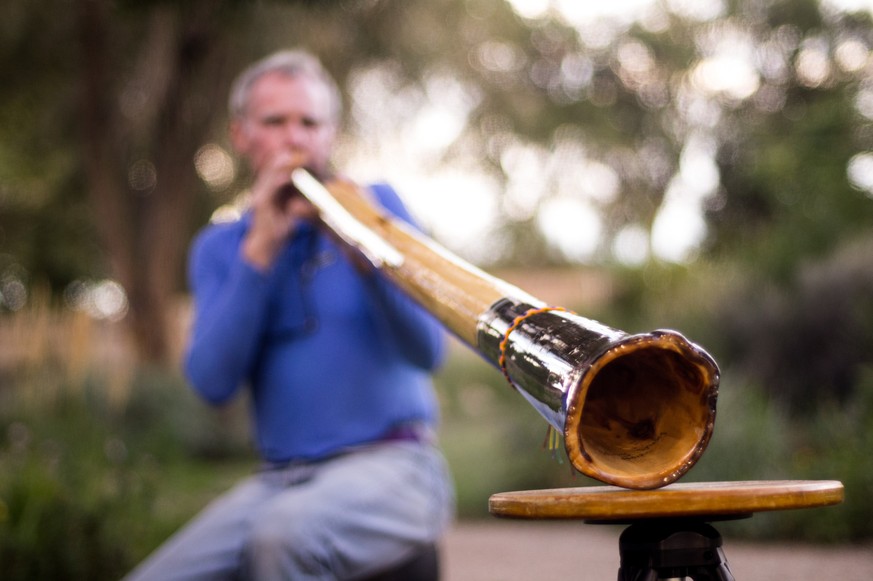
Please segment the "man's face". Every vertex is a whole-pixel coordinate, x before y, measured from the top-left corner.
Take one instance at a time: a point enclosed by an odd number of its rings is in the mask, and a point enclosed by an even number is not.
[[[258,79],[251,88],[247,107],[242,117],[234,120],[231,125],[231,137],[235,149],[249,161],[253,170],[257,173],[277,154],[283,152],[298,156],[303,160],[301,164],[319,173],[326,172],[336,134],[336,126],[332,114],[332,105],[329,91],[321,82],[306,75],[292,77],[279,73],[270,73]]]

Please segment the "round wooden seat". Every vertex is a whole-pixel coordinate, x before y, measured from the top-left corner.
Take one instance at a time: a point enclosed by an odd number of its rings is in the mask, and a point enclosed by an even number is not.
[[[684,483],[673,484],[654,490],[631,490],[610,486],[602,486],[503,492],[489,497],[489,511],[496,516],[525,519],[577,519],[600,522],[628,522],[642,519],[698,517],[702,520],[716,520],[747,515],[757,512],[828,506],[842,502],[844,495],[843,484],[837,481],[755,481]]]
[[[844,496],[843,484],[837,481],[792,481],[750,481],[673,484],[654,490],[631,490],[610,486],[603,486],[507,492],[492,495],[489,501],[489,511],[496,516],[523,519],[578,519],[591,523],[623,523],[629,525],[619,537],[620,566],[617,581],[652,581],[677,578],[698,581],[735,581],[724,554],[721,535],[709,522],[750,516],[757,512],[820,507],[841,503]]]

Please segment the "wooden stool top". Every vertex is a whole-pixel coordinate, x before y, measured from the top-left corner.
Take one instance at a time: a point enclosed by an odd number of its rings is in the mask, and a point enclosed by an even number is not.
[[[578,519],[594,521],[623,522],[640,519],[697,517],[726,518],[748,515],[755,512],[818,507],[839,504],[844,498],[843,484],[837,481],[790,481],[750,481],[673,484],[654,490],[631,490],[610,486],[585,487],[507,492],[495,494],[489,498],[489,511],[496,516],[526,519]]]

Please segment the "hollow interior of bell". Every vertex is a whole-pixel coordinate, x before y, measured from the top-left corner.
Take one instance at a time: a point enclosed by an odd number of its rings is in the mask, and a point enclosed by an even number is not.
[[[600,471],[621,477],[657,477],[687,470],[708,442],[714,418],[714,402],[711,398],[712,380],[706,369],[672,348],[645,344],[612,357],[595,372],[585,392],[577,431],[580,447],[593,465]]]

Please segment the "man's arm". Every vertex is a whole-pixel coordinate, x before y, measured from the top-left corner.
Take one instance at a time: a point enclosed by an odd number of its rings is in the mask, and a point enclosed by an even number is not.
[[[189,264],[189,277],[194,296],[195,309],[193,327],[185,363],[186,375],[195,388],[204,398],[213,403],[223,403],[233,396],[249,375],[259,346],[267,308],[268,276],[244,260],[240,255],[239,238],[230,232],[212,230],[199,237],[192,248]]]
[[[220,403],[230,398],[249,375],[260,345],[262,326],[266,324],[268,282],[279,254],[293,236],[301,220],[310,220],[316,215],[310,204],[300,196],[291,195],[289,183],[291,170],[302,162],[301,156],[292,152],[279,151],[261,168],[250,190],[251,210],[250,222],[241,239],[209,234],[198,239],[191,253],[189,277],[195,297],[195,323],[186,364],[187,375],[194,386],[209,401]]]

